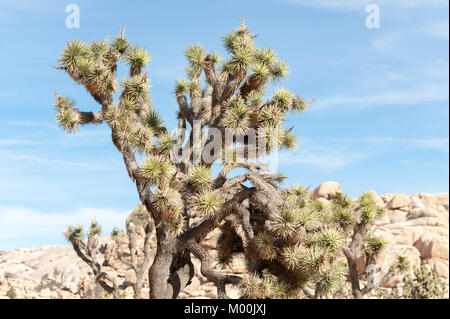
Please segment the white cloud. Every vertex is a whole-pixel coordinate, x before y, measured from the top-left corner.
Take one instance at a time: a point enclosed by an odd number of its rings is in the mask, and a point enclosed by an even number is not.
[[[374,155],[375,151],[366,147],[362,147],[358,146],[356,149],[354,143],[340,143],[335,141],[335,139],[318,140],[313,138],[301,137],[299,141],[298,149],[294,152],[280,152],[278,155],[278,163],[280,166],[287,165],[303,164],[309,166],[316,167],[325,170],[331,171],[341,169]]]
[[[389,53],[395,50],[397,46],[397,44],[401,39],[408,38],[410,42],[417,40],[417,36],[421,36],[425,35],[427,36],[448,39],[449,35],[449,20],[439,20],[435,21],[428,22],[416,28],[401,30],[382,35],[374,40],[372,44],[375,48],[381,52],[385,53]]]
[[[97,208],[82,208],[75,211],[66,213],[62,212],[57,213],[53,212],[49,213],[21,206],[0,206],[0,249],[11,249],[22,243],[30,245],[29,249],[46,244],[53,244],[61,241],[63,237],[62,232],[70,225],[82,225],[86,228],[94,218],[99,222],[103,229],[103,235],[108,234],[115,225],[123,230],[126,217],[132,211],[121,211],[113,209]]]
[[[417,29],[418,34],[419,33],[423,33],[423,34],[436,37],[449,38],[449,21],[447,20],[442,20],[440,21],[433,21]]]
[[[380,154],[388,152],[397,152],[401,150],[430,150],[449,153],[449,137],[442,138],[438,137],[432,138],[403,138],[381,137],[352,138],[330,138],[324,141],[306,138],[302,138],[298,150],[292,153],[281,152],[278,156],[278,162],[279,166],[288,165],[302,164],[332,171],[342,169],[353,164]]]
[[[53,128],[58,127],[56,126],[58,125],[47,122],[32,121],[14,120],[7,120],[3,122],[7,125],[25,127],[42,127]]]
[[[446,138],[441,138],[421,139],[415,139],[409,141],[415,146],[415,147],[425,149],[437,150],[449,153],[449,139],[448,137]]]
[[[449,75],[448,60],[443,60],[437,59],[425,65],[405,68],[400,70],[384,70],[381,72],[372,66],[367,67],[367,72],[357,81],[358,87],[350,92],[340,92],[325,98],[320,98],[309,108],[312,112],[335,107],[343,108],[348,107],[354,109],[359,109],[396,105],[413,105],[432,102],[445,102],[449,100],[448,77]]]
[[[34,141],[25,140],[12,138],[10,139],[0,139],[0,147],[10,146],[17,145],[25,145],[34,144],[38,144],[38,142]]]
[[[57,4],[59,4],[58,0],[42,0],[38,2],[30,0],[17,1],[13,0],[2,0],[0,4],[1,11],[6,10],[20,11],[33,12],[45,12],[56,11],[58,8]]]
[[[14,160],[24,160],[39,163],[49,164],[53,164],[65,166],[71,166],[80,167],[84,168],[97,170],[98,169],[109,169],[110,167],[93,163],[78,162],[65,160],[45,158],[27,155],[12,154],[4,153],[0,153],[0,158],[4,158]]]
[[[341,169],[354,163],[358,161],[367,156],[362,154],[354,153],[350,153],[340,152],[335,150],[331,149],[321,151],[317,150],[306,149],[292,153],[288,154],[284,153],[279,154],[278,163],[281,165],[286,165],[303,164],[316,167],[323,169],[332,170]]]
[[[449,137],[418,138],[404,138],[382,137],[370,137],[368,138],[341,138],[331,139],[337,143],[358,144],[370,145],[379,147],[384,145],[386,149],[398,149],[403,148],[403,149],[426,150],[431,150],[449,153]]]
[[[315,106],[311,107],[311,111],[317,110],[321,110],[334,107],[349,106],[358,109],[388,105],[411,105],[432,102],[448,101],[449,94],[447,85],[434,84],[436,85],[417,86],[405,89],[402,89],[360,94],[337,94],[327,98],[317,101]]]
[[[449,167],[447,166],[434,164],[432,163],[422,162],[407,160],[400,160],[399,163],[406,166],[419,167],[425,167],[439,169],[447,171],[449,170]]]
[[[439,8],[444,7],[448,7],[449,3],[448,0],[282,0],[282,1],[295,4],[307,6],[327,9],[334,10],[342,10],[349,11],[364,10],[368,4],[376,4],[382,7],[388,7],[395,8],[408,9],[426,7],[434,7]]]
[[[376,39],[373,43],[373,46],[378,50],[385,53],[388,52],[392,51],[395,47],[395,46],[401,35],[401,33],[399,32],[394,32],[396,33],[391,33],[380,37]]]

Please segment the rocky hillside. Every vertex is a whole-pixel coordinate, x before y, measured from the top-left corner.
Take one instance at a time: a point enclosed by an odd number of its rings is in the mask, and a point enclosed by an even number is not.
[[[383,272],[399,253],[407,256],[414,265],[427,264],[448,282],[449,272],[449,194],[417,194],[410,196],[403,194],[386,194],[381,196],[376,196],[379,205],[386,207],[387,213],[382,220],[377,221],[375,234],[385,236],[389,242],[387,249],[378,260],[378,266]],[[71,246],[48,246],[37,249],[18,249],[0,252],[0,298],[85,298],[89,296],[99,298],[106,297],[101,291],[97,291],[94,296],[88,288],[92,278],[92,274],[86,264],[77,257]],[[117,258],[114,253],[116,244],[108,237],[101,238],[103,258],[106,270],[113,275],[124,290],[123,297],[129,298],[133,295],[134,272],[126,268]],[[216,298],[216,290],[212,283],[207,281],[199,272],[199,264],[194,260],[196,274],[191,284],[180,294],[180,298]],[[322,184],[313,191],[312,196],[327,205],[332,194],[342,189],[337,182],[327,182]],[[221,270],[239,274],[245,271],[243,259],[235,258],[231,266]],[[206,248],[214,249],[217,233],[212,232],[203,244]],[[400,285],[400,279],[395,277],[384,287],[387,291]],[[235,289],[228,292],[231,297],[237,297],[238,293]],[[360,272],[365,270],[364,262],[359,262]],[[123,251],[127,250],[127,243],[123,243]],[[143,292],[148,291],[148,286]]]

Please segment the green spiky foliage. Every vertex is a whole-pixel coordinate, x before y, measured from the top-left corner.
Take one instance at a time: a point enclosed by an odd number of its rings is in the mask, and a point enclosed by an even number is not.
[[[101,234],[102,230],[102,228],[98,222],[94,219],[91,223],[89,231],[90,236],[91,235],[97,235]]]
[[[435,272],[427,265],[422,265],[419,267],[414,267],[414,272],[413,276],[410,275],[404,278],[403,295],[402,297],[408,299],[444,299],[447,291],[447,286],[444,280],[441,279],[436,272]]]
[[[194,211],[198,212],[201,216],[205,216],[211,218],[217,213],[218,213],[223,203],[222,196],[216,192],[210,190],[206,190],[201,192],[194,197],[194,203],[193,207]]]
[[[266,269],[257,274],[260,281],[255,281],[254,268],[248,268],[253,271],[252,277],[246,278],[242,285],[252,284],[250,291],[242,286],[243,295],[248,297],[269,298],[264,289],[266,282],[281,284],[286,290],[283,298],[306,295],[311,298],[323,298],[346,289],[346,282],[349,281],[352,288],[351,292],[355,298],[361,298],[377,286],[360,286],[366,274],[358,272],[356,261],[364,258],[367,265],[376,263],[377,259],[389,244],[385,239],[372,233],[374,221],[383,215],[383,209],[377,205],[375,195],[370,192],[365,193],[354,200],[349,199],[343,192],[334,193],[327,205],[313,198],[308,188],[296,185],[281,190],[280,194],[285,203],[290,203],[271,215],[268,230],[262,230],[255,235],[255,246],[264,262],[278,262],[278,267],[284,267],[284,281]],[[380,280],[381,287],[394,276],[405,274],[409,268],[407,259],[399,255],[394,263],[383,270],[384,275]],[[251,266],[252,256],[248,256],[247,260]]]
[[[84,231],[82,226],[80,225],[76,226],[69,226],[65,232],[63,233],[64,235],[68,241],[82,241],[84,238]]]
[[[112,239],[116,242],[119,242],[121,238],[121,234],[119,229],[116,225],[112,230],[110,235]]]
[[[339,231],[342,239],[340,246],[335,247],[346,260],[348,276],[352,289],[353,298],[361,298],[372,290],[373,285],[361,286],[360,282],[364,280],[365,273],[360,274],[357,266],[357,262],[363,260],[366,266],[377,264],[377,259],[388,246],[389,242],[381,236],[377,236],[373,234],[375,221],[384,215],[384,208],[376,203],[376,195],[372,192],[365,192],[354,200],[349,199],[343,192],[337,192],[331,198],[329,218],[324,219],[328,225],[333,227],[330,236],[334,237],[333,231]],[[389,267],[380,280],[380,284],[387,282],[392,276],[404,274],[407,268],[407,260],[399,254],[397,262]]]
[[[96,111],[83,111],[76,109],[75,100],[56,94],[56,118],[61,127],[71,133],[77,132],[83,125],[106,123],[111,130],[112,142],[123,159],[128,175],[135,185],[142,206],[136,208],[126,224],[126,233],[115,228],[110,236],[119,243],[127,235],[131,240],[138,228],[148,236],[148,226],[152,221],[156,228],[157,250],[153,265],[149,266],[150,298],[172,298],[191,282],[190,260],[192,256],[200,260],[202,273],[211,281],[217,284],[219,297],[226,297],[226,284],[238,285],[242,278],[214,270],[211,258],[201,243],[212,230],[219,228],[223,232],[216,248],[219,264],[230,265],[236,253],[244,255],[250,271],[263,292],[245,289],[242,296],[272,298],[297,298],[305,286],[320,285],[319,293],[328,294],[340,285],[339,269],[334,267],[337,251],[342,244],[340,234],[333,225],[326,227],[324,220],[325,210],[320,203],[312,199],[308,189],[300,187],[284,190],[280,188],[287,176],[273,173],[257,159],[280,149],[293,150],[297,144],[292,125],[286,125],[289,112],[302,113],[312,100],[306,101],[286,88],[279,86],[279,81],[288,75],[288,64],[280,59],[273,48],[258,48],[255,36],[242,21],[240,26],[223,37],[226,53],[223,57],[213,50],[210,54],[201,44],[188,45],[184,51],[187,60],[186,77],[175,81],[174,98],[178,105],[176,133],[169,130],[153,102],[150,92],[150,79],[145,69],[152,58],[145,49],[125,39],[124,28],[114,40],[95,41],[88,45],[79,40],[68,42],[58,62],[58,68],[64,71],[78,84],[82,85],[99,105]],[[83,254],[82,235],[73,228],[68,233],[73,245]],[[96,245],[100,227],[93,227],[88,235],[92,248]],[[221,149],[209,148],[213,129],[221,133],[217,143]],[[121,62],[130,70],[125,78],[117,79],[117,71]],[[98,275],[106,276],[92,260],[90,264]],[[213,176],[213,166],[218,163],[219,174]],[[267,91],[271,83],[278,88],[272,93]],[[131,264],[137,259],[133,257],[134,246],[130,248]],[[231,140],[226,137],[230,130],[232,134]],[[183,287],[176,287],[173,278]],[[135,265],[132,269],[142,269]]]
[[[140,173],[142,177],[147,182],[153,185],[161,185],[159,186],[167,185],[169,181],[173,176],[175,172],[172,164],[169,159],[163,156],[159,155],[150,155],[145,159],[141,165],[140,169]]]
[[[302,296],[304,290],[313,287],[315,293],[309,297],[315,298],[327,296],[342,288],[347,280],[347,267],[342,261],[338,261],[342,254],[342,249],[345,244],[345,232],[333,224],[327,225],[322,222],[322,214],[325,208],[312,198],[308,188],[300,185],[294,185],[281,191],[280,195],[288,204],[272,215],[268,230],[263,230],[255,235],[255,244],[262,259],[266,262],[272,262],[283,269],[284,276],[275,276],[269,267],[261,272],[259,284],[265,292],[261,298],[297,298]],[[254,279],[246,278],[246,283],[254,282]],[[244,297],[250,293],[242,288]]]
[[[204,165],[199,165],[192,167],[192,168],[189,173],[189,182],[192,187],[196,190],[203,190],[209,188],[209,187],[211,183],[211,177],[212,173],[210,168]]]
[[[127,224],[132,223],[138,226],[146,225],[149,221],[150,218],[148,213],[146,210],[145,206],[141,204],[138,204],[127,218],[126,222]]]

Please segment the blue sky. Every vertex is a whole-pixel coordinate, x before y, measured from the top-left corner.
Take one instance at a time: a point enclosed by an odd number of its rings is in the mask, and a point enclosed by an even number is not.
[[[76,85],[63,73],[52,68],[67,39],[82,39],[88,42],[118,34],[123,23],[128,39],[147,48],[153,57],[148,69],[152,84],[152,95],[156,106],[170,127],[175,127],[176,102],[172,93],[174,79],[184,75],[185,62],[182,51],[190,42],[200,42],[207,50],[223,52],[220,36],[238,26],[242,15],[252,31],[260,36],[255,41],[260,46],[274,46],[280,57],[290,64],[290,76],[282,85],[306,97],[318,99],[306,114],[289,117],[300,140],[295,153],[279,154],[279,170],[289,175],[288,184],[299,183],[314,187],[324,181],[335,180],[343,184],[343,189],[352,197],[366,190],[374,190],[379,194],[392,192],[413,193],[448,193],[449,127],[449,65],[448,0],[308,0],[136,1],[114,1],[0,0],[0,35],[2,39],[0,56],[0,250],[65,243],[61,233],[68,224],[86,224],[95,216],[108,232],[115,225],[122,226],[125,217],[138,201],[134,186],[128,178],[119,155],[112,145],[106,126],[82,127],[77,135],[67,135],[56,126],[52,106],[55,91],[76,98],[78,107],[87,111],[98,108],[82,87]],[[365,8],[368,3],[378,4],[380,11],[380,28],[367,29]],[[80,7],[80,28],[65,28],[66,6],[73,3]]]

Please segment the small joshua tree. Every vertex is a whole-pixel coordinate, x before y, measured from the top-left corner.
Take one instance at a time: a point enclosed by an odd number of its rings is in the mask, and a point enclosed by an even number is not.
[[[446,283],[440,279],[436,273],[427,265],[422,265],[419,267],[414,267],[414,276],[408,276],[404,278],[403,298],[412,299],[431,299],[444,298],[447,290]]]
[[[94,276],[94,280],[91,284],[90,291],[94,291],[99,284],[107,293],[112,294],[116,298],[120,298],[118,286],[114,278],[110,276],[107,272],[103,271],[103,261],[99,259],[100,253],[99,251],[100,247],[98,235],[102,232],[101,226],[94,219],[87,234],[87,241],[84,240],[85,234],[82,226],[69,227],[63,234],[72,245],[78,256],[92,269]]]
[[[129,258],[126,257],[122,249],[122,237],[117,227],[112,230],[111,237],[117,242],[117,254],[121,262],[132,268],[136,276],[136,284],[134,285],[135,299],[142,299],[142,287],[147,279],[147,275],[150,265],[151,258],[154,255],[151,249],[151,237],[154,226],[153,220],[149,218],[149,216],[145,209],[142,205],[138,205],[129,217],[127,218],[126,225],[128,241],[129,254]],[[142,232],[144,239],[143,246],[139,246],[138,241],[138,234]],[[142,250],[143,257],[140,257],[139,250]]]
[[[149,80],[145,68],[151,59],[145,49],[129,43],[124,36],[124,29],[114,41],[95,41],[89,45],[79,41],[69,41],[59,60],[58,68],[65,71],[75,82],[84,86],[101,108],[96,111],[79,111],[73,100],[56,93],[56,118],[62,128],[73,134],[82,125],[106,123],[111,130],[112,142],[121,154],[130,179],[134,182],[145,213],[156,231],[157,247],[153,262],[148,271],[150,298],[175,298],[189,284],[194,273],[191,257],[201,260],[201,274],[217,285],[218,298],[227,298],[226,289],[227,284],[240,285],[243,297],[262,298],[302,297],[306,285],[314,285],[317,297],[332,292],[345,282],[347,270],[344,264],[336,259],[345,239],[338,228],[324,225],[322,208],[317,201],[300,199],[303,188],[282,190],[279,185],[286,177],[273,173],[258,159],[281,148],[292,149],[297,139],[290,128],[284,128],[287,112],[303,112],[311,102],[284,88],[277,89],[271,96],[264,95],[267,84],[286,77],[289,68],[277,56],[272,48],[256,48],[254,37],[242,20],[240,27],[224,36],[223,41],[229,56],[221,62],[218,53],[207,53],[201,45],[189,45],[184,52],[188,61],[187,78],[175,81],[175,95],[178,106],[178,128],[174,134],[170,133],[152,103],[149,91]],[[119,298],[117,285],[96,259],[98,224],[94,224],[89,231],[87,245],[83,240],[82,228],[69,228],[66,233],[78,255],[93,268],[96,281],[109,293]],[[212,258],[200,244],[210,232],[217,228],[223,230],[217,248],[220,263],[227,264],[236,253],[244,253],[250,275],[243,278],[225,273],[215,268]],[[138,279],[148,269],[148,259],[137,260],[136,248],[130,239],[131,260],[122,259],[136,271]],[[125,62],[129,67],[129,75],[117,86],[117,62]],[[127,222],[128,238],[134,237],[136,222]],[[212,177],[213,164],[220,172]],[[148,236],[152,227],[147,224],[145,231]],[[241,174],[230,173],[239,167]],[[140,287],[136,284],[135,291],[138,297]],[[144,156],[139,164],[137,157]],[[116,229],[112,236],[118,238]]]
[[[345,245],[343,245],[342,250],[347,262],[349,274],[349,280],[351,284],[353,297],[359,299],[369,292],[374,288],[382,286],[390,280],[394,275],[403,273],[407,271],[409,267],[407,259],[401,255],[397,256],[397,260],[391,265],[382,278],[377,282],[373,282],[376,276],[365,273],[367,281],[366,287],[361,287],[360,282],[363,276],[359,275],[359,270],[357,265],[358,261],[363,263],[366,267],[366,272],[372,266],[376,268],[376,259],[386,247],[387,241],[382,237],[372,235],[373,223],[385,214],[384,208],[376,205],[372,192],[363,193],[359,198],[354,201],[350,200],[344,193],[338,192],[332,196],[331,214],[328,215],[326,219],[328,223],[337,227],[342,231],[347,239]],[[380,269],[374,269],[376,272]]]

